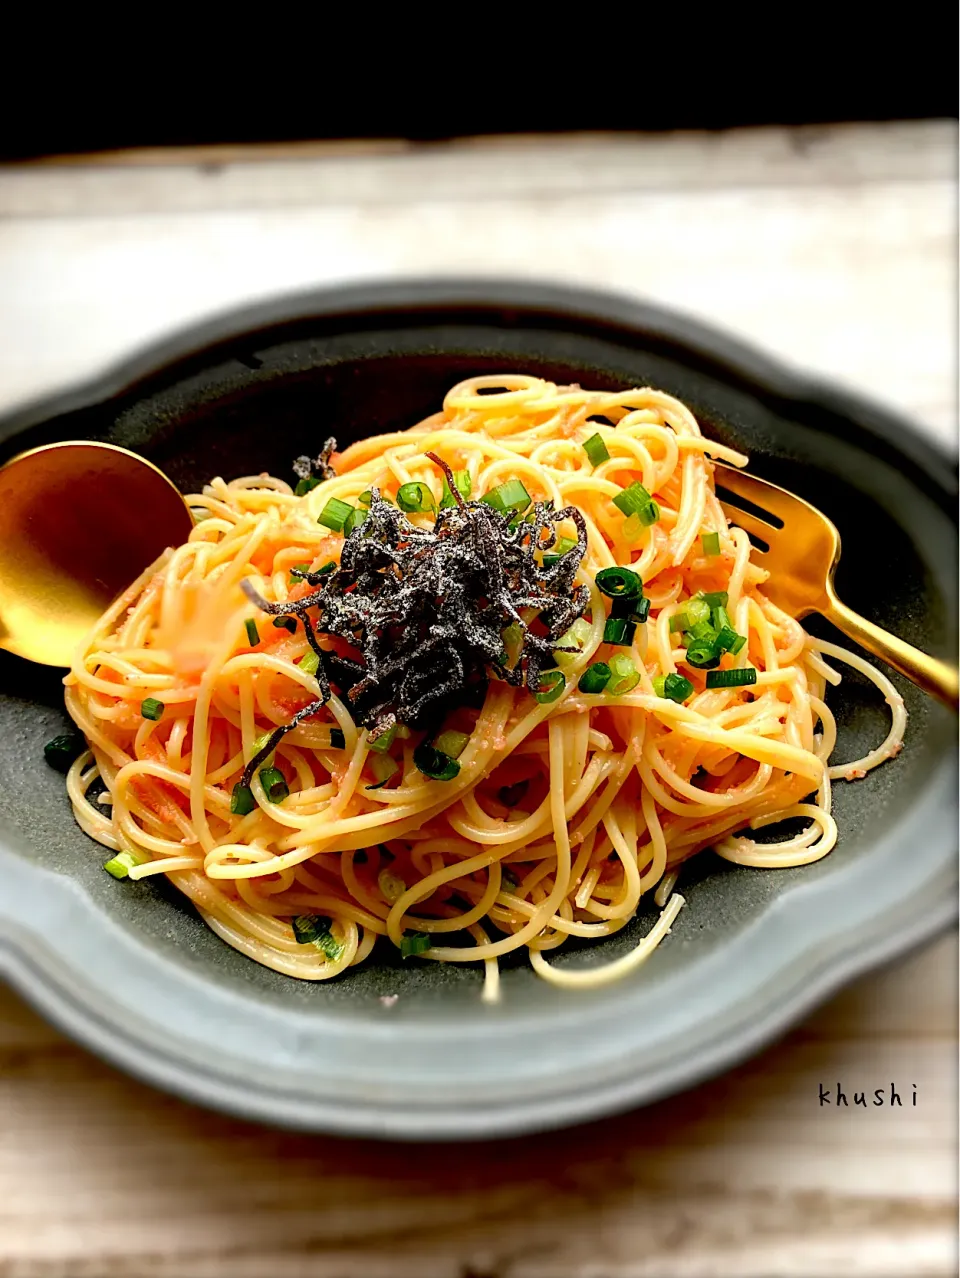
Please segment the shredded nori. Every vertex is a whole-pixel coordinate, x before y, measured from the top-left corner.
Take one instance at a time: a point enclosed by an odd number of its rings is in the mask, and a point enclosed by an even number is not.
[[[297,457],[292,464],[292,469],[300,480],[307,480],[315,477],[321,480],[326,480],[334,477],[335,472],[330,463],[330,458],[336,447],[336,440],[331,437],[326,440],[317,458],[311,459],[305,455]]]
[[[246,581],[242,586],[249,599],[268,614],[295,618],[304,624],[307,641],[321,659],[317,677],[322,698],[301,710],[290,725],[277,730],[243,774],[247,778],[285,732],[318,711],[329,698],[331,681],[349,698],[354,718],[376,737],[398,723],[420,728],[443,707],[476,703],[490,676],[536,692],[564,633],[588,606],[589,590],[573,583],[586,550],[586,524],[580,511],[572,506],[555,511],[549,502],[536,502],[521,522],[512,510],[504,515],[482,502],[463,499],[447,464],[433,454],[428,454],[444,473],[456,505],[440,510],[431,529],[419,528],[372,487],[368,518],[345,539],[339,567],[333,572],[298,573],[316,590],[298,600],[270,604]],[[545,568],[535,554],[557,544],[556,526],[569,518],[579,534],[576,546]],[[360,662],[320,648],[316,635],[338,636],[360,651]],[[502,631],[516,625],[520,639],[515,660],[508,666]],[[535,613],[537,632],[522,618],[521,609]]]

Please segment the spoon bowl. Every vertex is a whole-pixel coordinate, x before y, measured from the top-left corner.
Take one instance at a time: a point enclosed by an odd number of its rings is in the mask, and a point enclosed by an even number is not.
[[[0,647],[40,664],[69,667],[76,648],[112,601],[168,547],[183,543],[194,523],[182,496],[163,472],[140,456],[114,445],[87,441],[64,441],[23,452],[0,468]]]

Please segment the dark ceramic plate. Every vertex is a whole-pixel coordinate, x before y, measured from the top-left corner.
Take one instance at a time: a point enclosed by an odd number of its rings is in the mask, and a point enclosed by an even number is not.
[[[956,812],[953,717],[895,677],[911,712],[905,751],[859,784],[835,786],[840,842],[829,858],[808,868],[768,871],[736,868],[704,853],[684,873],[687,904],[666,944],[632,978],[588,995],[547,987],[520,960],[504,971],[502,1005],[481,1005],[479,971],[415,961],[401,964],[386,954],[326,986],[300,983],[265,970],[222,944],[176,894],[152,883],[119,884],[102,872],[103,851],[75,827],[61,777],[44,766],[41,746],[65,724],[57,674],[4,656],[0,663],[0,750],[6,781],[0,872],[0,958],[5,973],[29,1000],[84,1044],[145,1079],[218,1108],[302,1128],[412,1138],[506,1134],[569,1123],[661,1097],[735,1062],[777,1034],[844,981],[943,929],[955,913]],[[46,440],[86,437],[115,441],[152,457],[186,491],[210,478],[267,469],[288,475],[291,459],[334,431],[343,444],[361,435],[405,427],[438,407],[445,389],[468,374],[516,369],[604,388],[650,383],[684,399],[712,436],[750,452],[755,471],[808,497],[836,521],[844,540],[839,592],[852,606],[938,656],[956,652],[954,467],[908,423],[844,393],[807,381],[738,343],[680,317],[617,298],[515,283],[445,281],[363,286],[280,300],[185,333],[92,386],[0,422],[0,456]],[[885,715],[871,686],[851,674],[831,700],[841,722],[837,758],[852,758],[885,734]],[[630,930],[562,961],[601,963],[630,947],[655,915],[649,908]]]

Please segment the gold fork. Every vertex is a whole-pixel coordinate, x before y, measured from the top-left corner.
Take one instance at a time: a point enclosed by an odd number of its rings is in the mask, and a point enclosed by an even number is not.
[[[771,574],[762,591],[775,604],[797,620],[817,611],[858,644],[887,663],[923,690],[956,711],[958,703],[958,669],[926,654],[854,612],[837,598],[833,582],[841,548],[839,532],[830,520],[806,501],[771,483],[718,463],[715,478],[717,487],[729,491],[782,522],[781,528],[722,500],[721,505],[729,521],[768,545],[766,553],[754,548],[757,563]]]

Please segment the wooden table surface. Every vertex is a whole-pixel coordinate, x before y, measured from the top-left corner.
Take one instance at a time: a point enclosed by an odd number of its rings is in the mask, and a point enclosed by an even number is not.
[[[728,1075],[651,1108],[555,1135],[482,1145],[409,1147],[299,1136],[213,1115],[127,1079],[43,1024],[12,991],[0,990],[0,1278],[195,1278],[381,1278],[737,1278],[830,1275],[946,1275],[956,1273],[957,946],[952,935],[851,987],[772,1048]],[[917,423],[951,445],[955,438],[955,126],[946,122],[638,139],[575,138],[411,147],[293,148],[259,154],[221,152],[0,170],[0,407],[89,374],[170,327],[278,290],[385,275],[480,271],[618,288],[697,314],[908,411]],[[848,1092],[897,1086],[903,1107],[822,1107],[819,1086]]]

